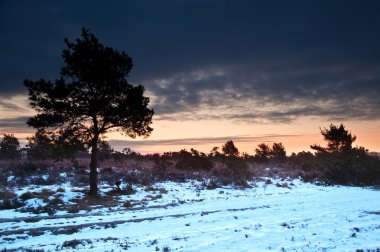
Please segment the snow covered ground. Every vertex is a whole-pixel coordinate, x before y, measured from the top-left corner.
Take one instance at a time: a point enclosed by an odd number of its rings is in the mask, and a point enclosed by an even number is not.
[[[319,186],[295,180],[289,181],[273,180],[271,184],[265,178],[262,182],[251,183],[252,188],[240,189],[229,187],[207,190],[203,182],[189,181],[185,183],[158,183],[149,188],[136,188],[135,194],[118,196],[118,205],[104,207],[98,206],[90,210],[84,210],[74,213],[59,211],[51,216],[44,214],[21,213],[14,210],[0,210],[0,249],[20,251],[30,249],[45,251],[121,251],[125,250],[132,251],[338,251],[375,250],[380,248],[380,191],[367,188],[332,186]],[[47,189],[55,190],[59,187],[65,187],[60,193],[64,204],[75,204],[69,199],[84,197],[83,193],[67,184],[54,187],[26,188],[16,192],[20,194],[29,191]],[[44,204],[31,198],[27,204]],[[111,190],[104,185],[103,192]]]

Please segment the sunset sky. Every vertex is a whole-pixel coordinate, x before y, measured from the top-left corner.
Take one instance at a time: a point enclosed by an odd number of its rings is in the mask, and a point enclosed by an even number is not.
[[[65,46],[63,40],[66,36],[71,40],[78,38],[82,27],[89,28],[104,44],[125,52],[133,59],[134,65],[129,78],[131,83],[144,85],[154,110],[153,125],[154,131],[149,138],[132,140],[115,133],[109,134],[107,140],[118,150],[128,147],[141,153],[172,151],[194,148],[207,153],[215,146],[221,147],[226,141],[232,139],[240,151],[252,154],[259,143],[283,142],[288,153],[311,150],[309,146],[316,143],[323,144],[320,128],[342,123],[358,137],[354,145],[366,146],[371,151],[380,151],[380,1],[370,0],[315,1],[309,0],[295,1],[192,0],[80,1],[30,1],[0,0],[0,133],[13,133],[23,141],[34,133],[35,129],[26,127],[26,120],[35,113],[28,105],[27,91],[23,84],[24,79],[58,79],[60,69],[63,65],[61,54]]]

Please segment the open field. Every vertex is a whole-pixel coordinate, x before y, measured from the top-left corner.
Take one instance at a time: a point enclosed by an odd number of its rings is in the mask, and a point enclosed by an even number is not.
[[[125,250],[132,251],[357,251],[375,251],[380,248],[380,191],[369,188],[334,186],[320,186],[295,180],[286,180],[263,178],[255,182],[250,182],[250,188],[241,189],[229,186],[209,190],[209,181],[188,181],[183,183],[163,182],[147,186],[131,187],[123,184],[120,191],[106,184],[101,185],[102,197],[96,199],[87,197],[82,188],[76,188],[67,183],[56,185],[13,188],[14,193],[25,199],[24,206],[17,210],[0,210],[0,249],[7,251],[121,251]],[[50,202],[55,200],[59,202],[53,210],[48,211]]]

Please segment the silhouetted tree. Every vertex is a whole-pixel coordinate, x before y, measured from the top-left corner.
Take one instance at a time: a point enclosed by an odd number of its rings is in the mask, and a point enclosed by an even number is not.
[[[193,148],[191,148],[190,151],[193,156],[198,157],[200,156],[200,152],[197,150]]]
[[[278,160],[284,160],[286,157],[286,153],[285,148],[282,143],[273,143],[270,155],[275,159]]]
[[[270,147],[266,144],[264,143],[260,143],[256,149],[255,148],[255,153],[256,153],[254,157],[258,160],[261,161],[265,161],[269,160],[269,159],[271,155],[271,151]]]
[[[129,155],[130,155],[134,153],[131,149],[130,147],[127,147],[123,149],[122,152],[124,154],[128,156]]]
[[[221,155],[221,153],[219,151],[219,147],[213,147],[211,151],[210,152],[209,156],[213,157],[217,157]]]
[[[210,170],[213,166],[212,162],[203,154],[194,149],[190,150],[192,151],[190,152],[185,149],[183,149],[178,152],[166,153],[164,153],[164,156],[169,157],[171,156],[177,160],[176,165],[177,168],[184,170],[192,169],[201,170]]]
[[[310,147],[315,150],[319,153],[323,153],[328,152],[326,153],[344,152],[351,151],[352,149],[352,143],[356,140],[356,136],[351,134],[352,133],[347,131],[342,123],[340,126],[336,126],[332,124],[331,124],[327,130],[327,128],[321,129],[321,133],[323,136],[325,141],[327,141],[327,146],[326,148],[322,147],[319,145],[311,145]]]
[[[356,136],[351,134],[341,123],[338,127],[332,124],[327,128],[321,129],[321,133],[327,143],[327,147],[322,147],[318,145],[312,145],[311,148],[317,151],[315,158],[315,164],[309,165],[309,171],[310,167],[319,170],[322,178],[330,183],[350,185],[371,185],[378,184],[380,180],[380,159],[369,155],[368,150],[363,147],[352,147],[352,143],[356,140]]]
[[[58,130],[58,134],[53,134],[53,138],[54,146],[53,153],[54,159],[58,160],[61,159],[73,159],[80,153],[84,153],[86,149],[86,143],[81,141],[81,138],[76,137],[76,135],[72,130],[64,129],[59,131]]]
[[[135,86],[130,85],[127,78],[132,66],[132,59],[126,54],[110,47],[106,47],[91,33],[86,29],[82,29],[81,38],[76,39],[74,43],[65,38],[66,48],[62,55],[65,64],[61,71],[61,77],[53,81],[40,80],[36,81],[25,80],[24,85],[29,89],[29,98],[31,106],[37,110],[38,114],[28,120],[28,125],[40,129],[44,129],[62,135],[69,131],[72,139],[78,139],[91,149],[90,176],[90,195],[96,195],[98,191],[97,171],[98,145],[100,139],[106,132],[117,130],[133,138],[137,136],[149,136],[152,130],[150,126],[154,110],[148,109],[149,98],[143,96],[145,88],[141,85]]]
[[[71,159],[75,158],[79,152],[85,151],[85,147],[83,143],[68,131],[58,131],[58,135],[53,132],[47,132],[41,129],[36,132],[34,136],[27,138],[28,142],[26,149],[30,158],[37,159],[52,159],[56,160]]]
[[[54,146],[53,144],[53,140],[44,132],[46,131],[40,130],[42,131],[38,131],[33,135],[35,136],[29,137],[27,138],[28,142],[27,146],[26,144],[26,149],[30,158],[37,159],[47,159],[52,158],[53,150]]]
[[[19,158],[20,154],[20,144],[18,138],[17,138],[12,134],[4,134],[4,136],[0,143],[0,157],[4,159],[14,159]]]
[[[250,159],[251,157],[247,152],[243,152],[241,155],[242,158],[245,159]]]
[[[235,156],[235,157],[239,155],[239,150],[238,152],[237,146],[236,148],[232,140],[227,141],[222,147],[222,150],[224,154],[224,155],[229,156]]]
[[[114,151],[113,149],[108,142],[103,140],[99,144],[99,151],[98,156],[99,154],[99,160],[104,160],[109,159],[111,158]]]

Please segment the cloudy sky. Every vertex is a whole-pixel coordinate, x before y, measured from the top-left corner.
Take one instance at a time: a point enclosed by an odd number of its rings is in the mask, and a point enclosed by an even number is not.
[[[206,152],[230,139],[234,140],[239,149],[252,154],[258,143],[283,142],[289,153],[293,151],[310,150],[309,145],[323,142],[318,128],[343,123],[358,137],[357,144],[380,152],[380,2],[375,0],[353,1],[320,1],[314,0],[292,1],[194,0],[78,1],[28,1],[0,0],[0,133],[13,133],[23,139],[35,131],[25,125],[27,118],[35,113],[28,107],[27,93],[22,83],[24,79],[56,79],[63,64],[61,53],[65,46],[63,38],[73,40],[79,36],[81,27],[88,27],[104,44],[126,52],[135,61],[130,77],[131,82],[144,85],[155,113],[152,136],[147,140],[139,139],[132,141],[112,133],[108,138],[118,148],[129,146],[141,152],[159,152],[193,147]]]

